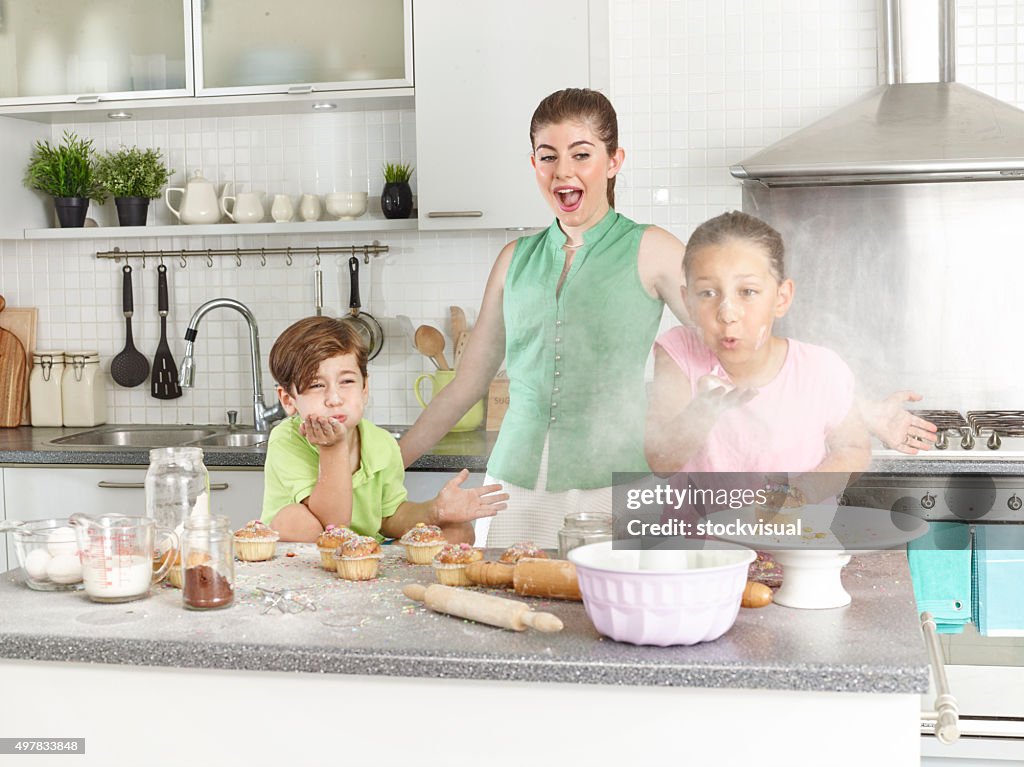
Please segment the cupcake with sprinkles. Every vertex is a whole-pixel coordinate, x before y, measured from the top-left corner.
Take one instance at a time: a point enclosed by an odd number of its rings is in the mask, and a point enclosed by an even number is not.
[[[380,560],[383,556],[380,545],[374,537],[353,534],[342,542],[332,554],[339,577],[348,580],[360,581],[373,579],[377,576]]]
[[[468,564],[483,560],[483,552],[465,543],[459,544],[447,544],[433,557],[433,565],[437,581],[443,585],[456,586],[470,586],[474,584],[465,574],[465,569]]]
[[[426,565],[431,564],[434,557],[444,547],[447,542],[440,527],[418,523],[399,539],[399,543],[404,546],[407,560],[412,563]]]
[[[347,539],[357,534],[348,527],[342,526],[328,525],[325,530],[319,537],[316,542],[320,554],[322,567],[333,572],[337,569],[333,555],[336,549]]]
[[[273,558],[276,548],[276,544],[280,537],[279,533],[260,521],[254,520],[249,522],[242,528],[235,531],[233,536],[235,556],[240,560],[254,562],[265,561]]]
[[[533,558],[548,559],[548,555],[544,550],[536,546],[533,542],[528,541],[514,544],[505,551],[501,556],[499,562],[507,564],[516,564],[520,559]]]

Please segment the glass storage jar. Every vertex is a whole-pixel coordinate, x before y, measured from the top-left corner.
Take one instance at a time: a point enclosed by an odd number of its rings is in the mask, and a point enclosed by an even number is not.
[[[612,540],[613,536],[612,514],[603,512],[579,512],[566,515],[562,529],[558,532],[559,558],[565,559],[568,551],[583,545]]]
[[[79,427],[100,425],[106,423],[107,414],[106,401],[106,377],[100,369],[99,362],[99,353],[95,350],[81,352],[66,352],[64,359],[64,370],[61,382],[63,425]]]
[[[197,447],[168,447],[150,450],[150,463],[145,480],[146,515],[155,520],[158,526],[180,532],[183,524],[190,516],[209,517],[209,476],[203,460],[203,450]]]
[[[233,602],[235,578],[234,573],[233,533],[227,516],[192,516],[185,521],[182,539],[182,561],[183,603],[185,608],[196,610],[216,609],[229,606]]]
[[[31,422],[33,426],[63,426],[62,393],[62,380],[65,364],[64,350],[56,351],[38,351],[33,353],[33,365],[29,380],[31,411]]]

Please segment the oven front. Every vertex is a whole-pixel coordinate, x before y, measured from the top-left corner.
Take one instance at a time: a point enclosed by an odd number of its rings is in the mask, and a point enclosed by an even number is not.
[[[865,474],[849,487],[842,500],[849,505],[882,508],[909,513],[940,525],[931,525],[930,536],[938,529],[950,532],[945,544],[940,537],[936,548],[969,546],[970,552],[954,558],[959,564],[949,569],[949,578],[968,578],[961,592],[940,588],[940,598],[963,592],[955,607],[964,611],[961,626],[954,622],[939,634],[950,691],[959,705],[961,741],[955,744],[958,752],[976,746],[992,758],[992,750],[1021,757],[1024,750],[1024,510],[1024,476],[946,475]],[[926,578],[920,571],[915,572],[912,566],[919,603],[928,596],[920,591]],[[922,710],[932,710],[935,704],[934,691],[922,699]],[[935,723],[922,720],[922,733],[931,735]]]

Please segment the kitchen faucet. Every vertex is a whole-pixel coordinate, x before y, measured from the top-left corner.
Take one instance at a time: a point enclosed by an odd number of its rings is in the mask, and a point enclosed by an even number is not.
[[[195,366],[193,356],[194,342],[198,334],[198,328],[201,318],[210,311],[217,308],[230,308],[242,314],[248,325],[250,336],[250,344],[253,385],[253,404],[254,426],[256,431],[263,432],[268,431],[270,422],[284,417],[285,413],[279,401],[269,408],[264,402],[263,394],[260,355],[257,323],[250,309],[240,302],[229,298],[216,298],[203,304],[194,311],[185,334],[186,346],[179,376],[179,383],[184,389],[193,387]]]

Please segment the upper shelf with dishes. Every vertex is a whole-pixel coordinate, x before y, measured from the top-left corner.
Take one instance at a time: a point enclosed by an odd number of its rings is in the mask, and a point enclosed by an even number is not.
[[[282,100],[298,110],[345,108],[369,99],[411,99],[413,80],[411,0],[377,0],[373,2],[313,0],[284,4],[270,0],[160,0],[144,4],[115,0],[103,3],[63,4],[10,4],[3,17],[5,33],[0,40],[0,114],[47,122],[89,119],[106,120],[111,112],[136,110],[152,117],[151,110],[174,110],[179,116],[184,106],[223,113],[236,105],[250,114],[264,104],[268,111],[281,112]]]

